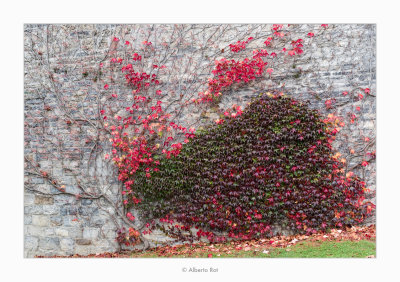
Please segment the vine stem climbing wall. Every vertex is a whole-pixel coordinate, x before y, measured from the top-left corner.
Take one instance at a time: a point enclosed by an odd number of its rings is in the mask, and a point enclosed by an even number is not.
[[[241,111],[251,99],[267,89],[288,93],[298,100],[311,100],[310,107],[317,109],[329,119],[337,119],[341,125],[333,146],[339,152],[335,157],[343,163],[347,173],[358,175],[370,190],[368,197],[374,202],[375,180],[375,88],[375,25],[281,25],[263,24],[205,25],[171,25],[26,25],[24,29],[25,89],[25,256],[84,254],[118,250],[121,246],[114,239],[121,228],[144,231],[147,226],[134,211],[129,211],[124,203],[124,183],[118,178],[119,172],[114,163],[111,143],[115,129],[135,102],[144,117],[155,112],[176,126],[166,133],[148,141],[156,145],[159,137],[165,142],[169,137],[174,138],[160,154],[174,151],[204,125],[223,120],[224,114]],[[263,70],[234,83],[220,79],[220,74],[227,65],[238,70],[237,62]],[[149,234],[135,233],[141,247],[168,242],[170,239],[158,229]],[[158,130],[163,122],[149,122],[146,133]],[[138,97],[150,97],[152,101],[144,106]],[[136,72],[130,72],[129,62],[142,76],[135,76]],[[138,90],[138,81],[143,83]]]

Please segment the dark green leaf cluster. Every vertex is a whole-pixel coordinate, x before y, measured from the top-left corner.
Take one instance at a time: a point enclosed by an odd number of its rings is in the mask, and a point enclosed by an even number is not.
[[[277,96],[271,97],[264,94],[250,104],[239,117],[227,119],[223,124],[211,126],[183,147],[181,153],[174,158],[161,160],[158,172],[147,179],[141,171],[135,177],[135,190],[143,201],[137,206],[145,217],[152,218],[170,217],[187,227],[194,226],[199,229],[198,236],[207,236],[211,241],[223,238],[214,234],[221,232],[236,238],[254,238],[270,232],[272,226],[277,225],[296,232],[311,233],[317,230],[354,224],[362,221],[366,215],[366,207],[361,203],[364,192],[363,182],[356,178],[345,178],[341,164],[335,160],[329,143],[330,133],[316,110],[310,110],[306,105],[289,98]]]

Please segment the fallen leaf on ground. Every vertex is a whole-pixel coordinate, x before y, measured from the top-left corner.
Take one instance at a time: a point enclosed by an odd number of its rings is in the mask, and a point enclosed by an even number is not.
[[[83,257],[103,257],[108,258],[119,257],[119,258],[135,256],[140,257],[147,254],[152,254],[159,257],[169,257],[179,255],[186,255],[199,257],[199,254],[212,256],[211,252],[223,254],[231,254],[244,249],[244,251],[257,251],[263,249],[262,254],[267,254],[270,252],[263,248],[284,248],[289,251],[288,247],[294,246],[300,241],[314,242],[329,241],[349,241],[372,240],[376,239],[376,228],[374,224],[369,226],[355,226],[341,230],[339,229],[332,229],[330,233],[320,232],[313,234],[309,236],[305,235],[277,236],[266,238],[243,241],[233,241],[224,244],[216,243],[209,245],[203,242],[171,246],[160,246],[143,252],[142,250],[124,251],[112,253],[92,254],[86,256],[77,254],[69,256],[47,256],[55,258],[70,257],[76,258]],[[42,258],[45,256],[36,256]],[[367,256],[373,258],[376,256]]]

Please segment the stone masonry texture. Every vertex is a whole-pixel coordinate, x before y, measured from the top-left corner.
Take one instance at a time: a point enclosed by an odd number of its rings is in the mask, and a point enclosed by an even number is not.
[[[169,93],[163,99],[167,102],[183,95],[189,98],[203,90],[214,64],[213,60],[231,56],[228,45],[251,36],[255,38],[245,51],[248,57],[256,49],[266,48],[264,42],[271,34],[271,24],[183,25],[172,25],[88,24],[74,25],[26,24],[24,28],[24,112],[25,116],[24,131],[25,150],[24,247],[24,257],[101,253],[117,251],[119,247],[115,241],[116,231],[124,225],[113,203],[118,203],[120,185],[113,163],[104,160],[104,154],[110,153],[110,145],[106,137],[100,134],[99,106],[109,103],[102,87],[109,77],[99,71],[99,64],[108,62],[111,57],[122,52],[126,40],[146,58],[142,42],[146,40],[152,42],[154,50],[170,72],[160,79],[163,93]],[[366,182],[366,186],[371,190],[369,200],[375,202],[376,168],[373,159],[366,168],[360,165],[366,154],[375,151],[376,125],[376,26],[369,24],[329,24],[328,29],[316,24],[286,25],[283,30],[293,39],[304,38],[304,54],[294,58],[279,55],[267,66],[273,69],[273,73],[246,86],[225,91],[218,106],[225,109],[235,104],[243,106],[263,91],[278,90],[299,100],[309,100],[312,108],[320,109],[323,114],[333,113],[344,118],[346,126],[339,134],[333,145],[347,161],[347,165]],[[189,126],[200,127],[219,117],[213,109],[189,109],[176,116],[180,123]],[[153,245],[168,243],[171,239],[164,235],[159,229],[147,236]],[[326,107],[326,100],[334,98],[333,110]],[[120,105],[129,105],[129,100],[120,98]],[[351,114],[356,114],[356,122],[350,123]],[[87,197],[75,196],[85,190]],[[372,94],[366,94],[361,89],[369,88]],[[118,44],[113,41],[114,36],[120,38]],[[51,179],[40,174],[46,171]],[[123,89],[117,89],[118,94],[123,95]],[[55,187],[62,186],[65,193]],[[136,225],[142,224],[139,216]],[[290,47],[290,41],[282,44]],[[358,99],[360,92],[365,98]],[[315,37],[307,36],[311,31]],[[375,219],[371,218],[368,223],[373,223]]]

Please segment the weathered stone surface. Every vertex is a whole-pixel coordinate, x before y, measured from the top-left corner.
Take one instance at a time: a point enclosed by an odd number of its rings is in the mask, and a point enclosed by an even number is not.
[[[87,239],[79,238],[80,239],[76,239],[75,241],[77,245],[90,245],[92,243],[91,240]]]
[[[24,218],[24,225],[27,225],[32,224],[32,215],[25,215]]]
[[[37,237],[29,236],[25,236],[24,244],[24,248],[29,251],[35,251],[37,248],[39,244],[39,239]]]
[[[30,225],[25,225],[24,232],[25,236],[43,236],[44,232],[47,227],[42,227]]]
[[[53,205],[54,203],[54,198],[50,196],[36,195],[35,196],[35,204],[38,205]]]
[[[50,227],[45,227],[43,230],[42,236],[49,236],[54,237],[56,235],[55,230],[54,228]]]
[[[81,193],[76,182],[77,178],[88,188],[96,192],[111,184],[109,197],[114,199],[118,196],[119,184],[112,172],[113,167],[103,162],[103,155],[95,161],[88,159],[93,156],[92,148],[94,144],[91,140],[97,136],[97,130],[86,121],[66,125],[65,114],[52,90],[47,92],[43,85],[51,89],[53,82],[49,81],[48,70],[53,72],[64,99],[79,111],[74,110],[69,114],[80,120],[80,110],[87,116],[95,117],[98,113],[97,98],[104,85],[94,84],[94,76],[89,72],[87,79],[82,78],[82,69],[92,70],[108,52],[113,36],[120,33],[126,36],[141,37],[140,31],[149,31],[150,25],[63,25],[54,25],[48,31],[46,25],[25,25],[25,77],[24,81],[25,99],[24,154],[40,164],[40,169],[46,170],[71,193]],[[304,55],[288,62],[287,56],[278,56],[273,63],[273,77],[260,80],[249,86],[226,91],[219,104],[219,108],[226,109],[237,103],[243,107],[260,92],[269,89],[280,89],[297,99],[312,100],[311,107],[321,109],[323,114],[328,114],[324,102],[329,97],[335,97],[338,104],[348,101],[350,96],[342,96],[343,91],[369,87],[374,95],[376,91],[375,49],[376,25],[330,25],[328,30],[321,32],[321,25],[299,25],[292,32],[293,37],[306,39],[305,35],[311,31],[317,35],[305,45]],[[24,207],[25,256],[44,255],[65,255],[73,253],[86,254],[116,250],[118,246],[114,240],[117,228],[109,214],[115,214],[114,208],[102,200],[82,199],[73,195],[59,195],[49,196],[33,193],[25,188]],[[243,26],[217,38],[215,47],[211,46],[204,53],[196,46],[183,46],[173,59],[175,64],[188,65],[179,59],[190,53],[204,68],[204,72],[194,79],[187,75],[191,70],[176,79],[180,81],[176,89],[169,88],[170,81],[161,81],[161,86],[171,92],[180,93],[184,87],[193,83],[207,82],[221,49],[234,42],[250,28],[256,26]],[[355,96],[350,107],[337,108],[338,114],[345,117],[354,112],[356,106],[360,106],[357,123],[349,124],[348,129],[341,131],[333,145],[344,155],[349,153],[349,148],[355,144],[363,144],[359,137],[360,132],[371,139],[375,136],[376,116],[375,98],[366,94],[361,102]],[[203,110],[184,110],[180,118],[183,125],[189,124],[201,117],[201,126],[220,117],[213,109]],[[60,193],[47,181],[40,177],[25,173],[24,178],[26,185],[43,193]],[[367,168],[359,168],[354,173],[365,176],[365,181],[372,191],[376,190],[376,174],[375,163],[371,162]],[[171,240],[156,230],[150,237],[152,244],[167,243]],[[46,47],[42,42],[48,42],[50,48],[49,67],[43,59],[46,55]],[[159,36],[168,36],[174,27],[166,26]],[[110,145],[105,138],[100,142],[104,152],[110,149]],[[256,29],[260,32],[270,30],[270,24]],[[68,42],[69,46],[60,52],[60,42]],[[216,26],[210,25],[206,28],[211,32],[217,31]],[[258,46],[249,44],[249,54]],[[66,149],[59,151],[59,140]],[[355,158],[350,162],[353,166],[359,160]],[[138,43],[146,39],[137,38]],[[193,28],[202,29],[202,25]],[[51,109],[45,111],[45,105]],[[371,201],[376,201],[371,194]]]
[[[51,225],[55,226],[59,226],[62,225],[63,220],[61,216],[55,215],[57,216],[52,216],[50,217],[50,221]]]
[[[94,240],[98,238],[99,236],[99,228],[95,228],[86,227],[83,231],[83,238],[86,239]]]
[[[34,215],[39,215],[43,214],[43,206],[37,206],[34,205],[30,206],[25,206],[24,208],[24,212],[25,214]]]
[[[73,254],[73,253],[75,246],[75,241],[72,239],[68,238],[64,238],[60,240],[60,246],[61,250],[67,252],[69,254]]]
[[[95,254],[97,253],[94,247],[90,245],[76,245],[75,248],[74,252],[78,254],[84,255]]]
[[[82,205],[91,205],[93,201],[94,200],[86,199],[82,199]]]
[[[68,215],[77,215],[78,213],[78,207],[69,205],[65,205],[63,206],[62,206],[60,214],[63,216]]]
[[[60,247],[60,239],[56,237],[44,237],[39,239],[39,248],[45,250],[55,251],[59,249]]]
[[[31,194],[25,194],[24,197],[24,205],[31,205],[35,203],[35,195]]]
[[[54,215],[59,214],[60,207],[56,205],[44,205],[43,208],[43,214],[48,215]]]
[[[60,234],[56,236],[65,237],[67,237],[73,239],[80,238],[84,237],[83,236],[82,228],[78,227],[62,226],[58,226],[60,227],[51,228],[53,229],[55,234]]]
[[[62,228],[59,228],[55,229],[55,232],[56,236],[64,237],[68,237],[69,235],[69,233],[67,229]]]
[[[49,226],[50,222],[50,220],[49,216],[43,215],[32,215],[32,224],[38,226]]]
[[[106,216],[107,215],[98,213],[98,214],[93,215],[91,218],[91,226],[94,227],[104,227],[104,225],[106,221]]]

